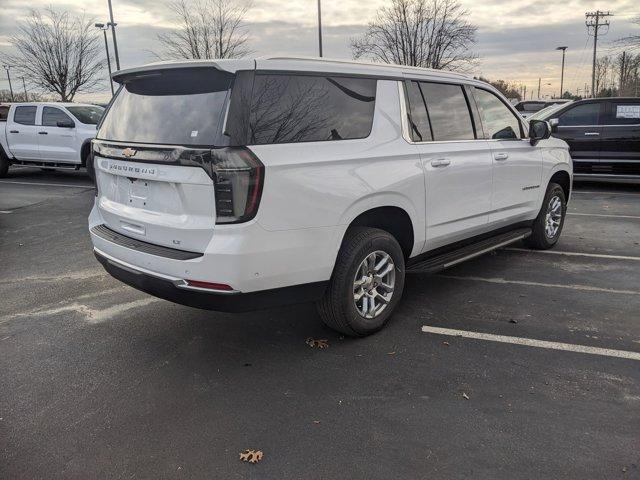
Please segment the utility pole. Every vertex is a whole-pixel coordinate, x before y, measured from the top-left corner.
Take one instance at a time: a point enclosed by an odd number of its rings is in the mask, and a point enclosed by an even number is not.
[[[563,83],[564,73],[565,59],[565,55],[566,49],[569,47],[565,46],[561,46],[556,48],[556,50],[562,50],[562,61],[561,74],[560,95],[558,98],[562,98],[563,96]]]
[[[537,95],[538,93],[538,98],[540,98],[541,88],[541,79],[539,76],[538,86],[538,90]]]
[[[25,78],[23,77],[21,77],[23,85],[24,92],[25,96],[25,102],[28,102],[28,96],[25,82]]]
[[[621,60],[620,79],[620,83],[618,93],[618,97],[622,96],[622,92],[624,87],[625,65],[626,57],[626,51],[623,51]]]
[[[523,100],[526,100],[526,94],[527,88],[525,84],[524,87],[524,91]]]
[[[10,91],[10,95],[12,103],[14,100],[14,96],[12,88],[11,80],[10,75],[10,65],[5,64],[5,65],[2,66],[5,68],[7,75]]]
[[[593,32],[594,41],[593,48],[592,73],[592,79],[591,94],[593,98],[596,94],[596,87],[595,83],[597,52],[597,43],[600,28],[606,27],[607,29],[602,35],[607,34],[609,25],[610,25],[609,21],[600,19],[613,16],[609,11],[605,12],[597,10],[598,11],[585,13],[587,30],[589,35]]]
[[[321,0],[317,0],[318,16],[318,30],[319,52],[319,57],[323,57],[322,37],[322,33],[321,12]]]
[[[114,46],[114,50],[116,65],[116,69],[120,71],[120,65],[119,58],[115,28],[116,24],[114,21],[113,15],[112,4],[111,0],[108,0],[108,4],[110,17],[110,24]]]

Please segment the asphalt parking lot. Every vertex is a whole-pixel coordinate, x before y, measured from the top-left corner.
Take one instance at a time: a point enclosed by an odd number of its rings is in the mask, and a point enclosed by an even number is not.
[[[640,479],[640,188],[636,186],[577,184],[561,240],[551,252],[531,252],[518,245],[473,260],[439,274],[408,276],[404,299],[390,325],[379,334],[362,340],[344,339],[323,327],[312,304],[236,315],[195,310],[155,299],[110,278],[93,257],[85,222],[95,195],[82,172],[49,172],[16,168],[0,185],[0,479],[171,478],[342,479]],[[264,451],[263,461],[253,465],[239,461],[238,454],[247,448]],[[329,341],[326,349],[310,348],[304,341],[310,337]]]

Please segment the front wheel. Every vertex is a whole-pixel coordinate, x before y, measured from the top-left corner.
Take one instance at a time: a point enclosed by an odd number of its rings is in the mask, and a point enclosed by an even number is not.
[[[85,162],[86,172],[89,177],[94,184],[95,184],[96,179],[95,178],[95,169],[92,156],[90,153],[86,155]]]
[[[547,188],[542,207],[532,227],[532,235],[525,240],[526,245],[535,249],[548,249],[554,246],[557,242],[560,236],[563,226],[566,213],[566,200],[564,192],[561,186],[555,183],[550,183]]]
[[[396,239],[389,233],[379,229],[364,227],[359,227],[348,230],[338,255],[333,274],[328,288],[324,296],[318,303],[318,311],[325,324],[331,328],[346,335],[360,337],[366,336],[376,332],[384,327],[401,297],[404,285],[405,268],[403,252]]]

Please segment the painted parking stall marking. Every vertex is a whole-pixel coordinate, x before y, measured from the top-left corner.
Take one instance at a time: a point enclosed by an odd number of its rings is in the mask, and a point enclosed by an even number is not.
[[[518,337],[500,335],[469,331],[429,326],[422,326],[422,332],[440,335],[461,337],[473,339],[520,345],[532,347],[566,351],[579,353],[613,357],[626,359],[640,361],[640,352],[629,351],[595,347],[557,342]]]
[[[514,252],[523,252],[531,254],[549,254],[554,255],[577,256],[606,259],[621,260],[640,261],[640,257],[634,256],[615,255],[577,252],[550,250],[534,250],[521,248],[511,247],[502,250]]]

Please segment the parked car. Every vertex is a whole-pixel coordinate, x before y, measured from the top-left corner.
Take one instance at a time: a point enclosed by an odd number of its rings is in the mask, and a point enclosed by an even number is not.
[[[38,102],[36,103],[15,103],[0,108],[6,110],[6,115],[0,115],[0,177],[5,176],[11,164],[39,166],[45,168],[76,168],[85,167],[90,154],[90,142],[96,133],[96,127],[104,111],[103,107],[74,103],[56,103]]]
[[[547,113],[541,120],[548,120],[552,127],[552,135],[568,142],[574,165],[574,179],[579,180],[612,181],[621,182],[640,182],[640,98],[605,98],[580,100]]]
[[[225,60],[155,64],[116,72],[112,78],[122,86],[101,123],[93,145],[98,193],[88,222],[95,255],[109,273],[125,283],[156,296],[189,306],[227,311],[242,311],[297,302],[316,301],[325,324],[347,335],[365,336],[384,327],[401,297],[406,272],[434,272],[523,238],[531,248],[550,249],[560,236],[571,188],[572,166],[566,143],[550,136],[549,123],[535,120],[528,126],[494,87],[460,74],[416,68],[314,59],[263,58],[254,60]]]
[[[551,100],[538,100],[522,101],[518,102],[515,106],[516,110],[524,117],[522,118],[527,118],[533,114],[545,108],[552,106],[572,102],[568,99],[553,99]]]

